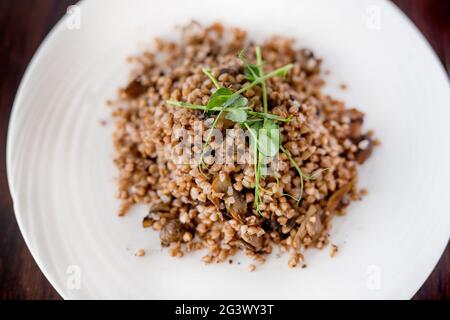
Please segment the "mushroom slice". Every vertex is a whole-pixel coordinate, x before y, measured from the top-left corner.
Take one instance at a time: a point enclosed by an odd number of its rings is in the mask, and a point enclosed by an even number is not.
[[[161,245],[166,246],[170,245],[170,243],[176,242],[181,240],[183,233],[183,229],[182,225],[179,220],[173,219],[168,222],[162,229],[160,233],[160,235]]]
[[[173,218],[173,216],[170,211],[170,207],[166,204],[154,204],[156,205],[152,205],[147,216],[144,217],[142,223],[143,227],[146,228],[150,227],[155,219],[154,218],[155,215],[160,217]]]
[[[329,199],[328,198],[327,206],[327,210],[332,213],[337,208],[344,196],[352,190],[355,184],[355,179],[354,179],[333,193]]]
[[[365,137],[363,136],[358,144],[358,150],[356,154],[356,160],[358,164],[362,164],[369,158],[373,151],[374,145],[372,139],[369,137]]]
[[[144,217],[142,222],[143,228],[148,228],[152,226],[152,222],[153,220],[148,216],[150,215],[148,215]]]
[[[148,90],[148,86],[144,85],[142,82],[140,77],[138,77],[131,81],[128,85],[124,90],[125,95],[129,98],[132,99],[136,98],[143,94]]]
[[[220,172],[214,179],[212,183],[212,188],[214,192],[219,193],[227,193],[228,189],[232,187],[231,180],[230,176],[228,174]]]
[[[242,240],[249,244],[253,247],[254,251],[260,251],[263,245],[263,237],[259,237],[256,235],[248,235],[247,233],[243,233],[241,236]]]
[[[245,223],[244,215],[245,216],[247,212],[247,204],[244,197],[238,192],[235,190],[233,190],[233,194],[232,196],[235,202],[231,203],[226,203],[226,208],[229,214],[236,220],[242,223]]]

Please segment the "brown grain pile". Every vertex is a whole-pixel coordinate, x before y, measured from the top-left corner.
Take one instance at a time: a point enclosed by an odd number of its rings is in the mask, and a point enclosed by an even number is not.
[[[112,104],[116,127],[113,138],[117,152],[115,162],[119,170],[119,186],[118,197],[123,202],[119,214],[124,216],[130,206],[137,203],[148,204],[150,213],[143,221],[144,227],[160,231],[161,245],[170,247],[170,255],[180,257],[193,250],[208,249],[203,259],[206,263],[223,262],[240,250],[260,261],[276,247],[290,254],[289,267],[303,265],[303,250],[314,247],[320,249],[328,244],[328,235],[333,217],[344,213],[351,201],[359,199],[362,194],[356,187],[357,167],[369,157],[376,142],[370,132],[362,132],[364,114],[355,109],[346,108],[345,104],[322,93],[321,62],[309,49],[295,50],[293,40],[275,36],[261,45],[266,72],[293,62],[294,66],[285,79],[272,78],[267,82],[270,113],[293,118],[291,122],[280,124],[282,132],[282,144],[292,155],[305,174],[311,174],[327,168],[313,180],[305,181],[303,198],[300,204],[286,194],[298,196],[300,192],[300,177],[285,154],[278,154],[281,161],[277,178],[269,177],[262,181],[263,201],[260,214],[253,209],[254,191],[254,171],[252,165],[226,164],[211,165],[206,176],[200,173],[197,166],[175,164],[171,157],[172,148],[179,142],[172,134],[175,129],[185,129],[193,133],[193,122],[202,120],[206,127],[212,122],[203,112],[168,106],[165,100],[170,99],[204,105],[215,89],[212,83],[202,72],[202,67],[208,67],[223,86],[236,90],[248,83],[243,74],[243,63],[236,54],[244,48],[251,54],[255,45],[247,40],[245,31],[238,29],[225,29],[219,23],[206,27],[193,23],[181,29],[181,40],[174,42],[156,39],[156,49],[131,59],[136,67],[129,84]],[[261,90],[258,86],[244,93],[256,110],[261,111]],[[229,213],[232,206],[239,206],[239,218]],[[225,189],[217,182],[226,183]],[[219,129],[224,127],[225,123],[219,123]]]

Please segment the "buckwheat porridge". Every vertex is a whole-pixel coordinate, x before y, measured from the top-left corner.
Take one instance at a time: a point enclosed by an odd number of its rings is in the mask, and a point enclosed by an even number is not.
[[[302,253],[309,248],[323,248],[329,244],[328,238],[333,217],[343,215],[352,201],[360,199],[365,192],[357,188],[357,169],[371,154],[378,142],[370,131],[363,130],[364,114],[356,109],[346,107],[345,103],[322,93],[321,60],[308,49],[297,49],[291,39],[274,37],[259,45],[247,40],[245,30],[225,28],[218,23],[205,27],[194,22],[180,29],[180,41],[156,40],[155,50],[130,59],[135,67],[128,86],[120,90],[119,97],[111,102],[116,125],[113,137],[116,151],[115,163],[120,171],[118,196],[122,204],[118,215],[125,215],[132,204],[145,203],[150,211],[143,221],[143,228],[152,228],[160,233],[161,245],[169,248],[170,256],[179,257],[194,250],[205,249],[204,263],[232,262],[231,257],[241,250],[261,263],[276,247],[290,254],[289,267],[304,266]],[[336,245],[330,245],[332,257],[339,251]]]

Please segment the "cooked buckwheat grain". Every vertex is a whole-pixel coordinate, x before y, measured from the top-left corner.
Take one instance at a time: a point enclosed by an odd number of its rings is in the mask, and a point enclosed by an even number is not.
[[[215,89],[212,82],[201,72],[203,67],[210,68],[222,86],[237,90],[248,83],[243,73],[243,62],[236,56],[239,51],[246,48],[251,60],[255,45],[247,40],[245,31],[238,29],[225,29],[219,22],[205,28],[194,22],[180,30],[182,35],[179,41],[156,40],[156,49],[131,59],[136,68],[127,87],[121,90],[118,98],[112,104],[116,125],[113,137],[116,151],[115,163],[119,170],[119,185],[117,197],[123,202],[118,215],[124,215],[133,204],[142,203],[149,205],[149,213],[142,225],[160,232],[161,245],[169,247],[170,255],[177,257],[194,250],[207,249],[207,254],[202,258],[205,263],[224,262],[241,250],[261,263],[275,246],[291,255],[289,267],[304,266],[302,252],[309,247],[321,248],[326,247],[333,217],[344,213],[351,201],[359,199],[362,194],[357,189],[357,166],[367,160],[377,142],[372,138],[373,134],[362,130],[364,114],[356,109],[348,109],[343,102],[322,93],[321,61],[309,49],[295,49],[293,40],[275,36],[261,45],[266,72],[290,63],[294,65],[285,79],[272,78],[266,82],[270,113],[285,117],[292,116],[292,121],[281,124],[282,144],[290,153],[303,172],[308,175],[326,169],[313,179],[305,181],[303,198],[300,203],[288,196],[299,197],[301,180],[292,164],[284,154],[279,154],[278,182],[272,176],[261,181],[263,203],[258,214],[253,208],[254,192],[254,168],[248,164],[213,164],[205,177],[196,166],[174,164],[171,155],[178,140],[172,135],[175,129],[185,129],[194,137],[194,121],[202,121],[206,128],[213,121],[200,111],[178,108],[167,105],[166,100],[171,99],[197,104],[205,104]],[[257,111],[262,111],[261,89],[257,86],[244,93]],[[217,127],[224,129],[227,124],[223,122]],[[332,256],[337,252],[337,247],[332,247]]]

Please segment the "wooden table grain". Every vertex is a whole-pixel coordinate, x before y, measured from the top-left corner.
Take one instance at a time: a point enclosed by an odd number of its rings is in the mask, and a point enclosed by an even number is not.
[[[0,299],[62,299],[57,293],[42,274],[29,252],[21,235],[15,219],[6,177],[6,136],[10,112],[18,85],[29,62],[37,48],[45,36],[55,24],[65,13],[68,6],[77,2],[68,0],[0,0],[0,229]],[[393,0],[397,5],[410,17],[424,34],[438,54],[449,75],[450,73],[450,0]],[[450,246],[448,246],[439,263],[420,290],[415,295],[414,299],[450,299]]]

